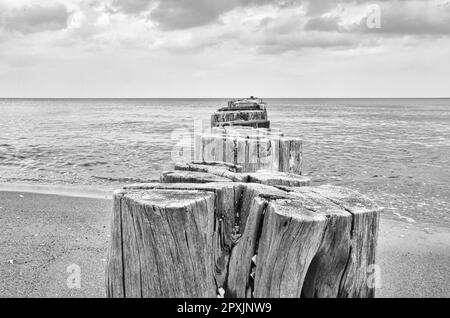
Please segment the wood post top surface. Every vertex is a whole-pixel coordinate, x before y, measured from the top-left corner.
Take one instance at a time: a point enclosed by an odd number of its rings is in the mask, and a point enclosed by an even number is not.
[[[257,196],[268,200],[280,207],[288,214],[295,210],[300,211],[305,215],[320,214],[331,214],[342,215],[378,212],[382,209],[373,201],[356,191],[341,187],[330,185],[326,185],[315,187],[278,187],[255,183],[227,182],[212,182],[210,183],[150,183],[132,184],[124,186],[122,190],[117,191],[115,195],[125,196],[139,201],[144,204],[165,205],[169,202],[173,202],[177,205],[184,202],[190,202],[206,196],[211,192],[216,192],[221,190],[239,188],[253,190]]]
[[[125,191],[120,194],[123,198],[133,200],[139,204],[152,206],[167,207],[183,207],[187,205],[211,196],[211,192],[193,189],[189,189],[181,191],[176,189],[161,189],[155,188],[150,191],[147,189],[129,189]]]

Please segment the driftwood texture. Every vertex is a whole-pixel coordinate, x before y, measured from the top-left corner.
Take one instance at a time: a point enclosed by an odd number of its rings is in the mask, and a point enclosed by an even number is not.
[[[198,135],[195,139],[195,159],[199,161],[221,161],[236,165],[242,166],[243,172],[253,172],[259,170],[268,170],[286,172],[296,174],[301,174],[302,170],[302,142],[300,139],[275,136],[269,135],[260,137],[254,135],[230,136],[212,135]]]
[[[267,120],[267,110],[228,110],[226,111],[219,111],[214,113],[211,117],[211,126],[213,127],[220,126],[223,122],[246,121],[250,121]]]
[[[228,101],[226,110],[240,109],[244,108],[247,109],[251,109],[255,108],[260,109],[266,109],[266,103],[263,102],[262,99],[253,97],[245,99],[240,99],[232,100]]]
[[[160,179],[162,183],[197,183],[220,182],[231,182],[232,180],[227,178],[215,175],[211,173],[200,172],[196,171],[164,171],[161,175]]]
[[[370,273],[367,266],[375,263],[375,253],[379,216],[379,208],[370,200],[354,191],[334,186],[306,187],[273,187],[259,184],[231,182],[199,184],[145,184],[131,185],[115,193],[111,245],[108,257],[106,275],[106,288],[108,297],[216,297],[219,288],[223,288],[227,297],[374,297],[374,291],[368,283]]]
[[[253,173],[236,171],[242,171],[242,167],[230,164],[226,165],[215,162],[211,163],[207,162],[191,162],[193,163],[175,164],[175,171],[167,172],[163,172],[161,178],[161,182],[166,183],[200,183],[213,182],[230,181],[250,183],[258,183],[273,186],[285,186],[294,187],[309,186],[311,181],[309,177],[289,173],[267,170],[259,170]]]
[[[233,137],[252,138],[256,138],[279,137],[283,137],[284,133],[281,130],[272,128],[259,128],[236,126],[227,126],[223,127],[211,127],[211,134],[220,136],[225,137]]]
[[[267,120],[267,111],[264,103],[260,100],[253,99],[229,101],[227,106],[229,107],[221,108],[211,116],[211,127],[226,126],[243,126],[270,128],[270,121]]]
[[[224,127],[236,126],[243,127],[264,128],[269,128],[270,126],[270,121],[268,120],[260,120],[257,119],[253,120],[242,120],[226,121],[217,123],[217,126]]]

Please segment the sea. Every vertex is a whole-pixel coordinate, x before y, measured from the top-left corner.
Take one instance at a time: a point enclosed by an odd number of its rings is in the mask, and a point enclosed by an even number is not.
[[[435,224],[450,227],[450,99],[265,99],[271,126],[303,140],[303,172],[312,178],[314,186],[328,183],[353,188],[370,197],[384,208],[383,215],[401,220],[408,223]],[[180,156],[180,145],[183,158],[190,156],[186,146],[196,131],[209,128],[211,114],[217,109],[226,105],[228,98],[218,99],[0,99],[0,183],[4,188],[11,184],[85,187],[104,189],[120,188],[123,184],[156,180],[162,171],[171,169]]]

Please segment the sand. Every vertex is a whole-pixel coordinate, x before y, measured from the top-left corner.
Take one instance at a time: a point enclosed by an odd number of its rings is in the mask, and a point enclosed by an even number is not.
[[[376,292],[377,297],[450,297],[450,229],[448,228],[427,225],[413,224],[383,218],[381,219],[377,254],[377,259],[381,272],[381,288]]]
[[[109,218],[113,203],[109,200],[18,192],[0,192],[0,296],[5,297],[104,297],[104,269],[109,231]],[[67,287],[67,268],[73,264],[79,265],[81,272],[81,289]]]
[[[0,297],[104,297],[104,269],[109,236],[109,225],[112,203],[109,199],[90,197],[82,197],[26,192],[0,192]],[[450,228],[412,224],[405,222],[382,218],[377,257],[381,272],[381,287],[377,291],[377,297],[450,297]],[[67,281],[70,274],[66,271],[73,263],[81,268],[80,288],[68,288]]]

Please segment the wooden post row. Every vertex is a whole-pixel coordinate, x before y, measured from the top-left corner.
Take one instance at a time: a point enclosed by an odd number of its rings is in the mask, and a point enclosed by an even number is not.
[[[244,172],[253,172],[259,170],[269,170],[293,173],[298,174],[302,174],[302,141],[296,138],[276,137],[269,136],[259,137],[254,136],[246,138],[240,137],[231,137],[216,135],[197,135],[195,138],[195,152],[194,159],[198,161],[221,161],[242,166]]]

